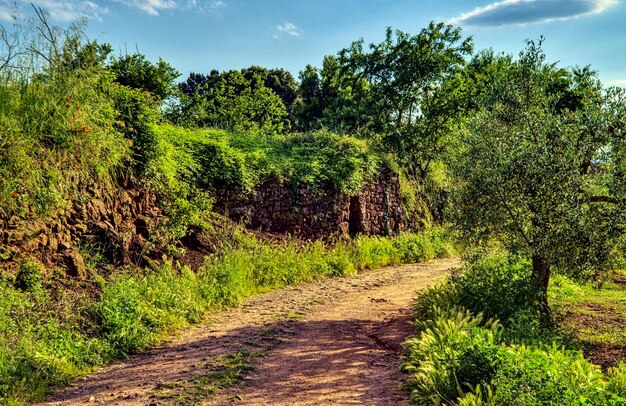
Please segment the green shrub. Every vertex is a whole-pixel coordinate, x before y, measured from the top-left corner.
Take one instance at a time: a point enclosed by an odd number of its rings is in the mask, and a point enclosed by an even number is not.
[[[626,399],[626,365],[624,362],[620,362],[617,366],[609,369],[607,375],[609,379],[608,385],[607,389],[612,393],[618,396],[622,397]]]
[[[319,191],[332,188],[353,196],[378,172],[384,159],[366,141],[321,131],[313,133],[287,136],[256,137],[249,134],[240,134],[211,129],[189,130],[169,125],[151,127],[156,139],[156,152],[145,177],[158,185],[175,185],[183,180],[193,186],[212,189],[225,186],[238,187],[242,193],[250,192],[255,184],[270,178],[274,178],[294,188],[306,188],[312,191]]]
[[[392,241],[401,254],[400,260],[404,263],[416,262],[428,260],[435,258],[448,257],[457,253],[452,245],[450,236],[445,234],[449,232],[440,227],[434,227],[422,233],[402,233]]]
[[[607,404],[605,391],[606,383],[600,368],[586,361],[581,353],[564,350],[555,346],[544,349],[531,348],[524,346],[515,346],[504,351],[504,360],[492,382],[493,390],[493,395],[489,402],[495,405],[544,405],[548,404],[561,405],[596,405]]]
[[[525,259],[506,255],[496,255],[484,258],[467,266],[460,277],[455,278],[453,282],[457,287],[459,295],[459,304],[469,309],[475,313],[483,313],[485,317],[501,319],[504,324],[519,311],[532,311],[534,304],[533,284],[531,283],[532,271],[529,261]]]
[[[14,286],[23,291],[32,292],[41,290],[44,277],[43,273],[42,266],[30,260],[28,260],[20,264],[17,274],[15,278]]]
[[[459,296],[458,291],[455,285],[451,283],[449,277],[444,280],[421,291],[412,305],[413,314],[415,319],[419,321],[431,320],[436,317],[435,311],[438,309],[444,312],[449,311],[460,306]]]
[[[359,270],[368,269],[400,263],[399,251],[390,239],[384,238],[359,236],[354,241],[354,252],[355,264]]]
[[[93,43],[81,41],[81,30],[55,31],[58,42],[52,46],[47,39],[40,37],[45,30],[42,26],[24,32],[26,38],[18,45],[26,48],[14,50],[22,56],[0,71],[0,185],[0,216],[7,217],[13,215],[48,215],[76,197],[79,186],[111,180],[129,159],[129,144],[116,129],[116,113],[110,94],[113,86],[111,75],[98,63],[106,54],[106,49]]]
[[[177,271],[170,262],[166,262],[152,274],[142,276],[124,275],[106,286],[99,301],[95,307],[95,311],[98,316],[98,326],[101,334],[116,354],[128,355],[155,343],[168,330],[199,321],[207,310],[210,303],[205,300],[204,293],[199,276],[185,267]]]
[[[626,367],[622,364],[603,375],[600,368],[585,360],[581,352],[574,350],[571,339],[554,325],[542,326],[538,321],[537,312],[524,289],[524,281],[530,277],[530,264],[526,261],[499,255],[472,262],[466,270],[421,293],[413,304],[418,332],[417,336],[406,343],[408,353],[401,366],[410,374],[404,386],[411,391],[411,404],[498,405],[626,405]],[[557,277],[553,282],[556,295],[578,295],[580,290],[567,279]],[[506,319],[501,326],[496,322],[484,321],[481,309],[492,315],[500,315]]]
[[[30,400],[42,398],[54,385],[65,384],[79,373],[110,359],[108,349],[103,341],[89,334],[89,322],[83,309],[92,305],[85,296],[76,296],[71,292],[57,292],[54,302],[47,291],[40,288],[34,292],[26,292],[0,281],[0,404],[23,404]]]
[[[114,126],[130,142],[136,170],[141,174],[145,169],[145,165],[153,159],[157,159],[158,149],[158,143],[154,128],[159,116],[158,105],[149,93],[141,90],[128,87],[115,83],[111,84],[109,94],[118,117]]]

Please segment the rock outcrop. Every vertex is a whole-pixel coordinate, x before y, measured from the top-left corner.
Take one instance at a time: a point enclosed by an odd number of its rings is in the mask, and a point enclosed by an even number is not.
[[[26,216],[22,217],[14,216],[8,219],[0,219],[0,253],[5,260],[14,258],[20,255],[28,255],[35,256],[47,264],[63,264],[68,274],[73,277],[81,279],[87,276],[83,259],[79,251],[80,245],[86,242],[97,247],[112,264],[121,265],[139,261],[143,249],[148,237],[150,225],[155,225],[162,214],[154,195],[128,184],[121,184],[114,188],[99,186],[91,186],[83,188],[79,198],[69,205],[59,210],[52,216],[43,219]]]

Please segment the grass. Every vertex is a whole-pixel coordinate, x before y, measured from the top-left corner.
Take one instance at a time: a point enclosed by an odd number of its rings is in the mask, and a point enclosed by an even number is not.
[[[196,271],[167,262],[150,271],[131,270],[127,273],[95,278],[93,282],[73,285],[55,277],[55,272],[25,262],[21,278],[5,274],[0,282],[0,403],[18,404],[42,399],[55,386],[62,385],[102,364],[153,345],[177,329],[206,319],[213,311],[241,304],[247,296],[293,284],[334,276],[351,275],[365,269],[431,259],[452,254],[452,248],[441,229],[421,234],[402,234],[396,237],[362,237],[330,247],[318,242],[299,244],[290,242],[276,243],[261,242],[250,236],[241,237],[239,245],[207,259],[202,267]]]
[[[580,344],[586,357],[605,368],[613,367],[626,357],[626,301],[625,288],[622,282],[624,277],[623,273],[618,273],[601,285],[589,283],[580,285],[564,277],[554,277],[550,290],[551,299],[555,309],[563,316],[563,323]]]

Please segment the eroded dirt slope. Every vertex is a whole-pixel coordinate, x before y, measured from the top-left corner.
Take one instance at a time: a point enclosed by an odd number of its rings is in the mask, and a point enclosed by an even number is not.
[[[402,351],[401,343],[412,333],[409,317],[409,306],[416,293],[459,264],[455,259],[448,259],[428,263],[388,268],[364,272],[354,277],[329,279],[319,282],[304,284],[251,298],[243,307],[217,314],[209,324],[191,329],[160,347],[106,368],[58,393],[45,404],[64,405],[91,403],[97,404],[120,405],[208,404],[221,405],[324,405],[331,404],[402,405],[407,396],[397,388],[400,378],[398,364]],[[234,380],[238,382],[233,386],[227,383]]]

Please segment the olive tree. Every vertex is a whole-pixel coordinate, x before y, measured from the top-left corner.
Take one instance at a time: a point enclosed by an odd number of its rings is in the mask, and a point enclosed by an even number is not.
[[[587,68],[568,70],[546,63],[540,42],[530,42],[517,61],[512,61],[486,84],[490,97],[466,123],[452,168],[455,179],[455,222],[465,239],[473,244],[495,239],[512,251],[524,254],[532,259],[533,282],[536,286],[536,301],[544,322],[550,319],[547,291],[551,273],[558,269],[581,277],[606,269],[611,259],[611,250],[622,229],[623,168],[616,164],[615,154],[620,148],[621,137],[615,107],[623,98],[612,93],[613,106],[607,100],[594,72]]]

